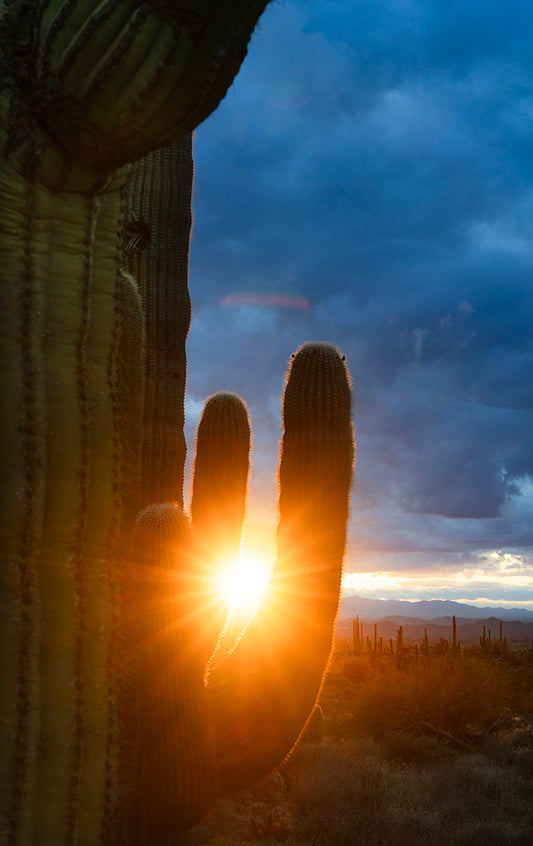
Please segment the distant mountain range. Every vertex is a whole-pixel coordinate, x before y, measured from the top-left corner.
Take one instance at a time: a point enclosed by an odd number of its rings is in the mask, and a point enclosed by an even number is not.
[[[519,647],[533,643],[533,612],[518,608],[512,609],[497,607],[479,607],[448,600],[417,601],[369,599],[343,593],[336,630],[338,640],[352,640],[352,621],[358,616],[363,628],[363,636],[373,638],[375,623],[377,627],[377,637],[385,640],[396,637],[397,629],[402,625],[405,642],[422,642],[426,630],[431,643],[443,637],[451,641],[452,633],[452,617],[456,616],[456,631],[458,641],[463,644],[476,643],[485,632],[495,640],[499,638],[501,620],[502,634]]]
[[[527,623],[533,623],[533,611],[520,608],[486,607],[479,607],[449,600],[427,600],[419,601],[371,599],[348,594],[342,594],[339,613],[339,620],[348,618],[353,619],[358,615],[363,619],[370,621],[377,621],[389,617],[400,617],[417,618],[416,622],[421,623],[425,621],[439,622],[443,625],[446,621],[437,618],[450,618],[455,615],[457,619],[461,618],[465,620],[479,620],[491,618],[504,621],[519,621]]]

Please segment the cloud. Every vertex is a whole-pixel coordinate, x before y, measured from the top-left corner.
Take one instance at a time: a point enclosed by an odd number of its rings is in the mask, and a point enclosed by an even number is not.
[[[414,556],[406,557],[399,556],[388,562],[393,565],[393,570],[371,570],[355,573],[346,572],[343,581],[343,588],[364,596],[396,597],[400,593],[419,599],[445,598],[474,602],[478,604],[521,605],[533,607],[533,556],[525,556],[500,550],[487,550],[469,557],[462,556],[444,562],[440,568],[426,567]]]
[[[531,5],[523,0],[461,4],[404,0],[353,4],[346,0],[324,3],[289,1],[267,7],[238,78],[217,112],[195,133],[196,172],[190,282],[194,318],[188,347],[190,396],[196,404],[216,389],[236,390],[249,404],[255,432],[257,496],[273,496],[279,433],[279,398],[289,354],[305,340],[330,339],[346,354],[353,377],[358,456],[350,530],[350,549],[370,555],[423,554],[426,567],[443,566],[439,554],[460,555],[490,548],[533,548],[531,480],[533,476],[533,363],[531,282],[533,269],[533,161],[530,155],[533,77],[528,40]],[[236,292],[274,298],[281,293],[308,300],[308,312],[248,305],[224,308],[224,299]]]

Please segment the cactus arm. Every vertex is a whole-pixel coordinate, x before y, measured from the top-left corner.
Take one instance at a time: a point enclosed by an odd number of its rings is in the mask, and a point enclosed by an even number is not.
[[[229,610],[229,605],[217,581],[220,570],[234,563],[239,558],[248,482],[251,438],[248,411],[242,400],[235,394],[220,392],[211,396],[206,402],[197,430],[192,491],[190,507],[195,541],[196,564],[202,623],[202,648],[205,662],[209,659],[220,635]]]
[[[173,503],[153,505],[143,510],[137,520],[133,548],[135,564],[132,574],[134,589],[131,599],[134,619],[140,618],[134,629],[140,723],[136,767],[138,800],[151,823],[166,828],[181,828],[198,821],[215,796],[214,754],[204,679],[206,665],[224,622],[227,610],[216,589],[215,568],[221,564],[217,552],[238,554],[249,468],[250,431],[247,408],[234,394],[219,393],[209,398],[204,408],[197,435],[192,501],[192,527],[182,510]]]
[[[96,5],[92,0],[51,0],[44,4],[21,1],[6,5],[1,36],[7,48],[4,66],[7,75],[13,74],[18,97],[23,100],[33,116],[65,152],[67,160],[80,162],[102,173],[134,160],[192,130],[218,105],[238,70],[246,52],[247,42],[268,0],[202,0],[189,10],[180,3],[134,0],[104,0]]]
[[[87,337],[92,279],[91,270],[96,218],[96,198],[84,198],[77,203],[68,193],[52,203],[46,189],[38,189],[36,215],[46,229],[47,241],[46,248],[50,256],[49,281],[46,287],[46,328],[43,346],[46,380],[46,409],[45,506],[39,558],[39,581],[42,604],[41,665],[46,672],[41,681],[41,733],[43,739],[39,749],[39,760],[44,765],[38,769],[35,818],[44,843],[61,825],[72,837],[76,806],[79,801],[84,720],[83,702],[85,675],[84,634],[88,624],[87,613],[88,589],[84,546],[86,539],[89,496],[90,415],[88,389]],[[63,732],[66,715],[71,731]],[[55,764],[54,776],[48,775],[53,760]]]
[[[350,407],[350,385],[346,366],[336,350],[329,345],[312,344],[303,346],[294,358],[284,394],[284,431],[279,477],[278,559],[269,587],[257,616],[231,655],[214,669],[208,681],[218,759],[220,791],[234,791],[268,773],[288,754],[313,708],[331,649],[333,624],[337,611],[353,460],[353,435]]]

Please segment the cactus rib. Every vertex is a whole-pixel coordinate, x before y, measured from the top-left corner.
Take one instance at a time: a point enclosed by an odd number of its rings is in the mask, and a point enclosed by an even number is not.
[[[140,290],[146,322],[146,359],[142,487],[143,505],[158,502],[176,501],[183,506],[183,478],[186,446],[183,432],[186,365],[185,344],[190,322],[190,299],[188,289],[188,250],[192,219],[191,200],[193,175],[192,138],[190,133],[171,145],[151,153],[133,165],[126,188],[127,207],[125,265],[136,280]],[[132,231],[142,233],[138,241],[130,239]]]
[[[241,65],[251,33],[268,0],[207,0],[195,8],[198,14],[190,14],[181,3],[170,4],[125,0],[108,0],[95,8],[93,0],[50,0],[46,3],[7,3],[1,27],[5,44],[4,71],[12,96],[25,104],[32,118],[46,130],[68,158],[102,173],[136,159],[190,131],[218,105]]]

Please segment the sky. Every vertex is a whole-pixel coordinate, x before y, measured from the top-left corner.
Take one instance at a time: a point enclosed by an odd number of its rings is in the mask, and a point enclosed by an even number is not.
[[[360,595],[409,599],[448,598],[483,604],[533,607],[533,64],[530,56],[533,21],[530,0],[287,0],[267,6],[237,79],[216,112],[195,133],[194,217],[190,269],[193,321],[188,343],[187,437],[190,455],[194,449],[194,432],[205,397],[218,390],[237,391],[248,404],[254,433],[253,464],[246,533],[249,539],[272,536],[276,521],[276,474],[280,428],[280,400],[288,359],[303,342],[320,339],[336,344],[347,359],[353,382],[357,453],[343,586]]]

